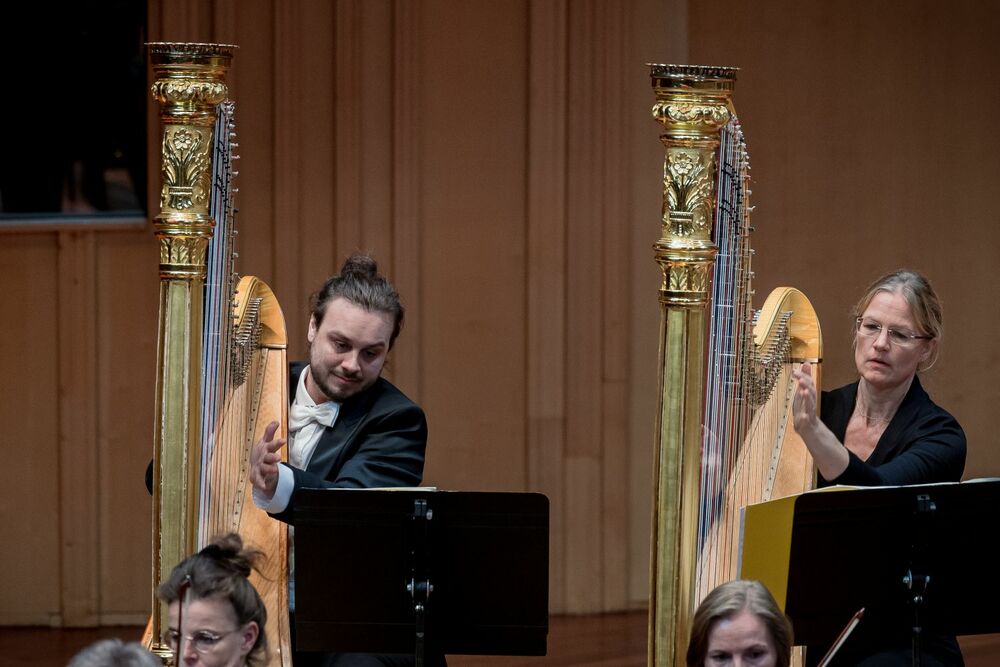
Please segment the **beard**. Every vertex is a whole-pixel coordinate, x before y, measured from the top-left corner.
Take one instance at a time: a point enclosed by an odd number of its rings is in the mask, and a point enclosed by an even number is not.
[[[321,364],[310,363],[310,375],[313,382],[328,399],[337,402],[342,402],[368,388],[374,383],[378,376],[365,380],[362,373],[347,374],[335,368],[331,370]],[[346,384],[340,383],[339,378],[350,381]]]

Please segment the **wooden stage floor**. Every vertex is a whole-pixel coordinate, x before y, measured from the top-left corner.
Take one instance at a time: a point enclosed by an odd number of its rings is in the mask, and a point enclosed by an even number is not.
[[[449,667],[532,667],[536,666],[627,667],[644,667],[646,663],[646,612],[637,612],[579,616],[553,616],[550,622],[548,656],[541,657],[448,656]],[[129,641],[140,637],[142,628],[129,626],[91,629],[62,629],[0,627],[0,667],[63,667],[75,653],[98,639],[114,637]],[[961,638],[966,667],[993,667],[1000,664],[1000,634]]]

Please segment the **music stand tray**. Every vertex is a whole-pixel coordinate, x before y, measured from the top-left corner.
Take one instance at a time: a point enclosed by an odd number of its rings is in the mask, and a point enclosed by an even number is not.
[[[432,654],[545,655],[548,626],[548,547],[549,503],[544,495],[533,493],[465,492],[423,489],[306,489],[296,493],[294,550],[296,649],[305,651],[391,653]]]
[[[792,621],[797,645],[828,646],[858,609],[865,608],[864,626],[903,636],[916,625],[943,636],[1000,632],[1000,614],[996,613],[996,600],[1000,594],[1000,579],[995,573],[1000,544],[1000,478],[955,483],[867,488],[832,487],[747,507],[744,512],[741,577],[763,581]]]

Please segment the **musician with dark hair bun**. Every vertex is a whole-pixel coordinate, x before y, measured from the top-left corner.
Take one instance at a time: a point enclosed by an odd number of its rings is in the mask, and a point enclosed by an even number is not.
[[[884,275],[873,282],[857,305],[854,314],[854,352],[859,381],[821,395],[820,413],[817,417],[817,392],[808,363],[794,373],[797,384],[793,400],[794,425],[813,457],[820,476],[819,485],[839,484],[863,486],[905,485],[961,481],[966,459],[966,437],[956,418],[931,400],[917,376],[937,360],[943,328],[942,307],[927,278],[913,271],[901,270]],[[866,618],[842,650],[844,659],[833,664],[888,665],[910,665],[912,660],[908,634],[898,637],[865,637]],[[954,637],[924,637],[922,656],[923,665],[960,665],[964,663]],[[879,557],[860,553],[859,558]]]
[[[312,299],[308,330],[309,364],[292,364],[290,371],[289,446],[288,463],[281,463],[279,451],[286,441],[274,438],[278,423],[270,424],[250,455],[255,504],[282,521],[293,523],[296,492],[304,488],[357,488],[418,486],[422,479],[427,433],[426,419],[420,407],[380,375],[400,330],[405,312],[394,286],[380,274],[374,258],[356,254],[347,259],[339,273],[329,278]],[[311,665],[412,665],[413,656],[322,655],[296,653],[295,663]],[[290,567],[290,602],[294,612],[294,567]]]
[[[290,372],[289,463],[281,465],[278,451],[286,442],[273,438],[278,423],[272,423],[252,453],[252,478],[256,503],[281,520],[292,523],[295,491],[300,488],[349,487],[357,488],[413,486],[421,483],[428,427],[422,409],[381,376],[387,357],[401,328],[404,311],[395,288],[377,270],[376,261],[364,255],[352,255],[338,274],[330,278],[313,298],[308,330],[309,364],[293,364]]]
[[[244,548],[241,537],[234,533],[217,539],[200,551],[188,557],[175,567],[170,576],[158,589],[158,597],[169,606],[170,626],[163,634],[162,641],[176,652],[179,666],[232,667],[253,666],[266,663],[268,645],[265,630],[267,611],[260,596],[248,578],[261,554],[256,550]]]

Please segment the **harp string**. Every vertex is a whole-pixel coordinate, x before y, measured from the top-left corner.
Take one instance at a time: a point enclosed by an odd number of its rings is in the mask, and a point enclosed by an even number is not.
[[[779,320],[779,326],[760,340],[754,340],[757,315],[752,308],[751,263],[753,252],[750,243],[749,158],[739,121],[735,114],[721,133],[717,179],[717,208],[714,240],[718,248],[714,267],[706,359],[706,388],[703,421],[698,538],[698,565],[696,573],[696,595],[699,600],[717,585],[735,577],[738,570],[739,514],[742,507],[768,498],[784,421],[785,388],[790,378],[788,366],[788,313]]]
[[[201,418],[201,496],[199,512],[199,545],[204,545],[225,525],[215,508],[232,503],[232,488],[218,482],[229,468],[228,455],[218,451],[221,439],[228,437],[228,429],[219,421],[225,404],[229,403],[230,375],[230,342],[232,337],[234,273],[233,268],[235,227],[234,223],[233,152],[235,145],[234,119],[235,105],[231,100],[219,105],[213,133],[213,171],[209,211],[217,226],[207,248],[204,294],[204,323],[202,347]]]

